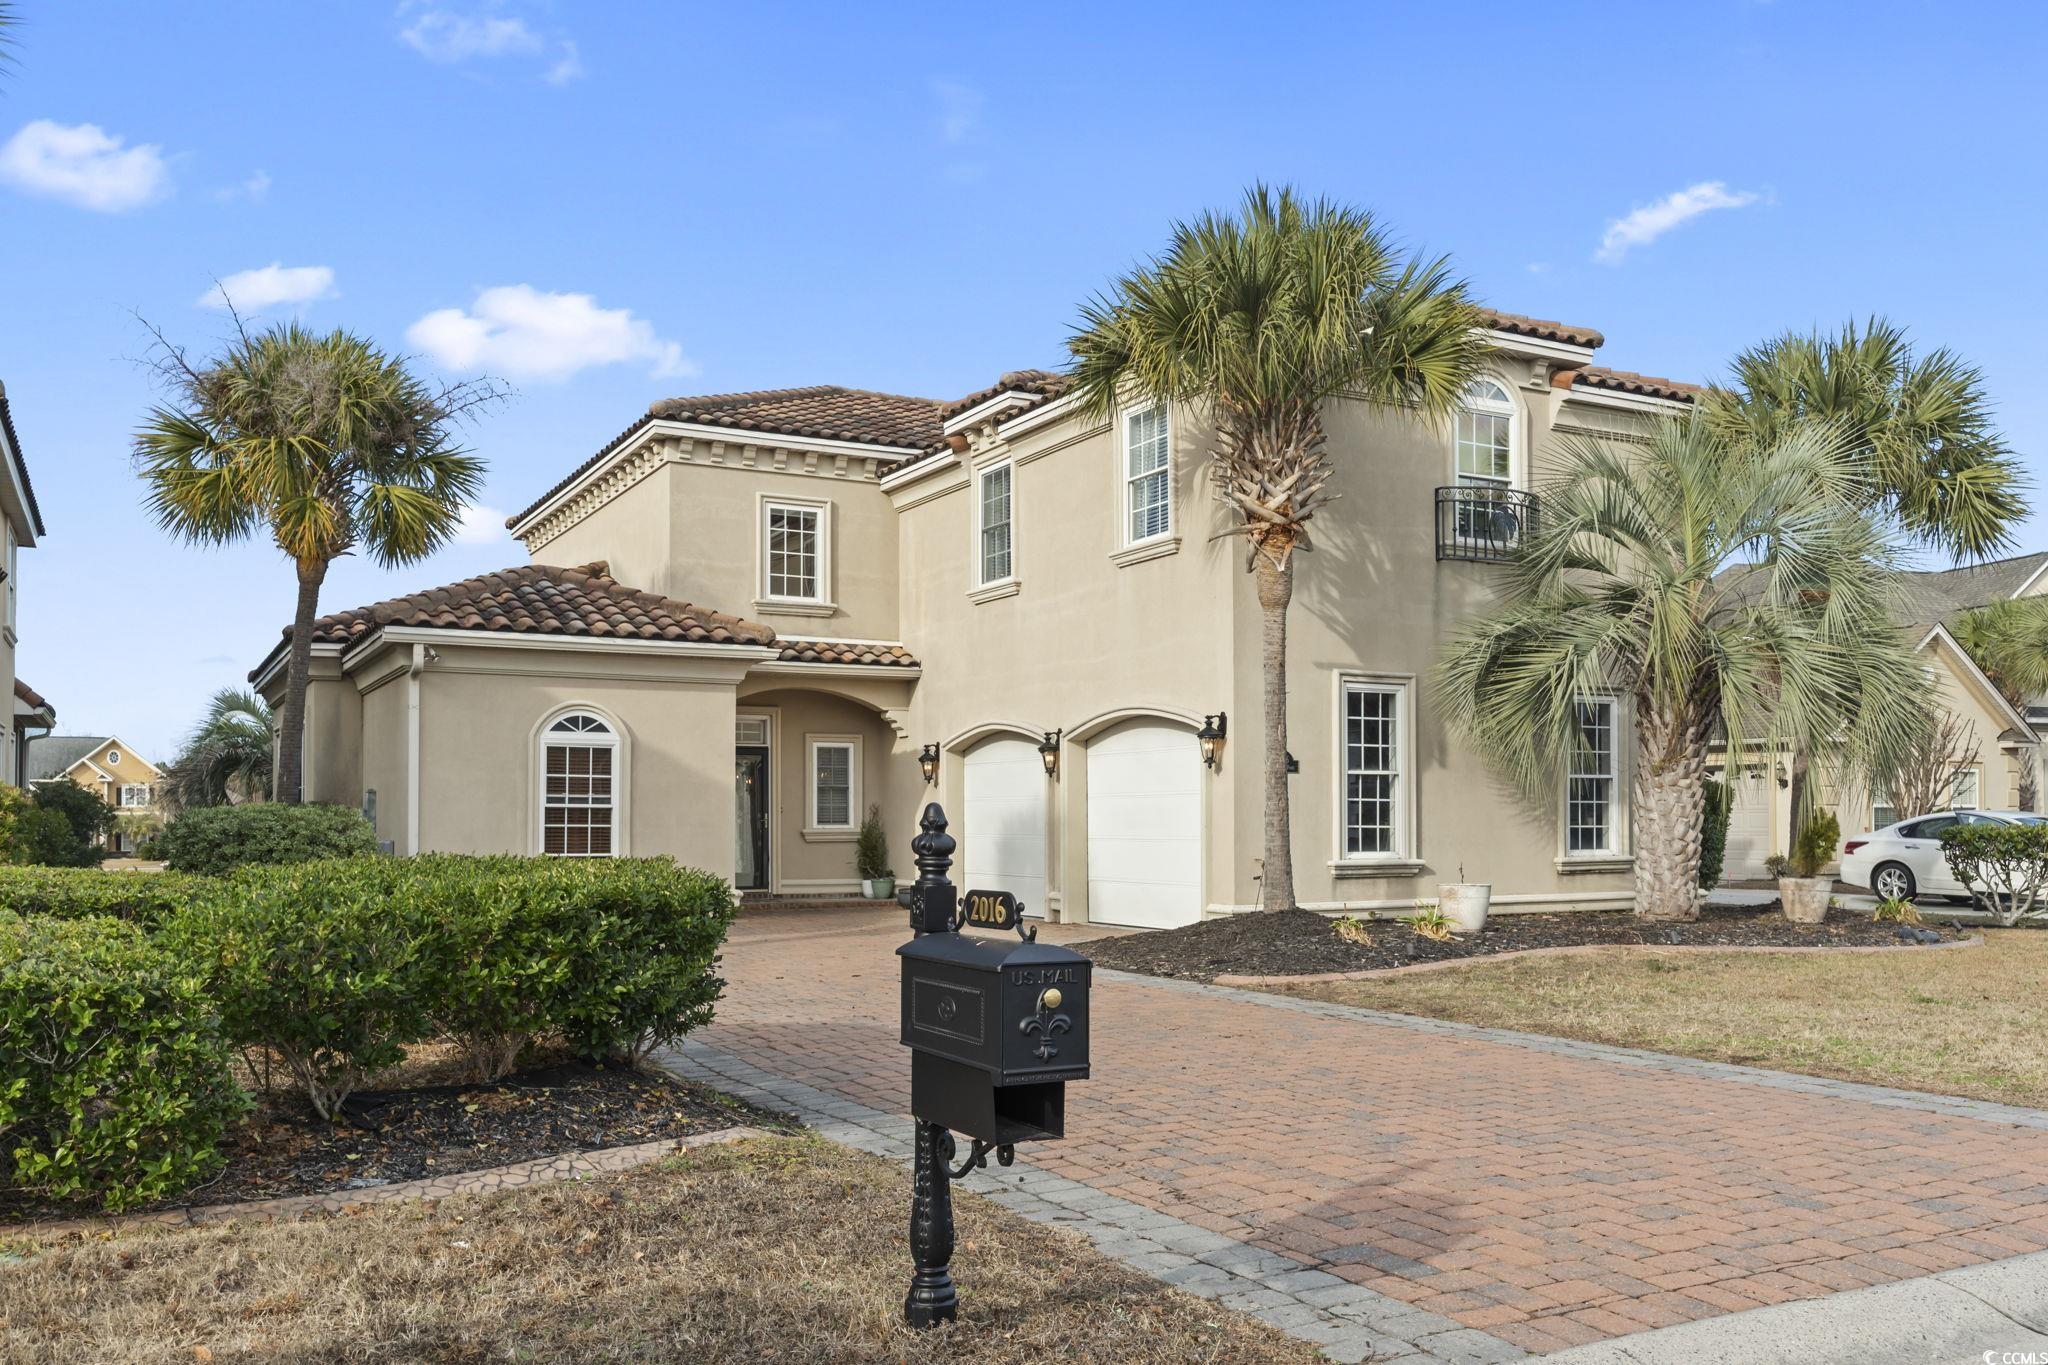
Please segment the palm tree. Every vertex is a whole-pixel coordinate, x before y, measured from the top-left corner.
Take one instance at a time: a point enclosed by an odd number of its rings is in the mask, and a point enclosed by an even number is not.
[[[1364,211],[1261,186],[1246,191],[1238,214],[1210,212],[1174,226],[1165,253],[1121,278],[1085,306],[1070,348],[1073,378],[1085,409],[1099,419],[1132,402],[1186,405],[1213,432],[1212,489],[1232,524],[1223,534],[1244,536],[1262,613],[1264,836],[1262,899],[1268,910],[1294,909],[1286,764],[1287,613],[1293,590],[1295,552],[1312,548],[1309,522],[1333,495],[1322,405],[1341,396],[1441,417],[1453,409],[1487,351],[1464,285],[1453,279],[1446,260],[1403,259],[1387,235]]]
[[[171,392],[134,437],[138,463],[161,527],[191,543],[224,545],[264,529],[294,565],[298,587],[275,776],[277,800],[299,801],[305,698],[320,587],[334,558],[361,550],[385,567],[418,561],[448,542],[481,482],[483,462],[453,443],[453,427],[461,416],[500,394],[489,380],[433,389],[366,340],[342,331],[316,335],[293,321],[253,334],[241,329],[219,357],[196,363],[158,334],[160,373]]]
[[[1833,422],[1842,431],[1857,472],[1851,496],[1893,522],[1909,540],[1956,560],[1983,558],[2009,545],[2014,529],[2026,514],[2024,472],[1992,421],[1992,407],[1981,373],[1945,348],[1916,356],[1903,328],[1875,316],[1861,326],[1851,321],[1833,335],[1789,333],[1743,352],[1732,363],[1732,385],[1711,388],[1701,408],[1723,435],[1768,443],[1789,427],[1807,419]],[[1805,748],[1794,746],[1789,800],[1797,823],[1808,815],[1810,758]]]
[[[1438,671],[1439,695],[1453,723],[1496,765],[1534,795],[1553,802],[1582,738],[1580,716],[1587,697],[1610,694],[1633,719],[1636,913],[1660,921],[1695,918],[1706,759],[1716,737],[1735,755],[1753,741],[1788,734],[1826,745],[1848,773],[1884,768],[1922,733],[1928,716],[1926,685],[1918,669],[1901,665],[1887,613],[1897,583],[1895,534],[1848,498],[1861,472],[1841,433],[1816,423],[1790,426],[1769,446],[1724,439],[1705,421],[1672,419],[1656,426],[1643,446],[1572,438],[1542,493],[1544,515],[1507,571],[1500,603],[1454,639]]]
[[[1952,636],[2012,705],[2024,712],[2028,706],[2048,696],[2048,598],[2005,599],[1961,612],[1948,623]],[[2038,757],[2031,751],[2020,754],[2020,806],[2031,811],[2040,804]]]
[[[160,801],[175,810],[260,800],[270,789],[273,770],[273,712],[261,696],[249,689],[223,688],[214,694],[201,721],[190,732],[181,750],[167,769]]]

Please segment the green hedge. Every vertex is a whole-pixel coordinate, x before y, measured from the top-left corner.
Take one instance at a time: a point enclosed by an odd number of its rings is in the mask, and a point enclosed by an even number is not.
[[[328,805],[255,804],[191,809],[173,819],[156,842],[156,849],[172,870],[219,876],[244,866],[285,864],[376,854],[377,847],[373,826],[352,808]]]
[[[185,904],[195,895],[213,886],[212,880],[171,873],[126,872],[76,868],[0,867],[0,908],[24,915],[75,919],[90,916],[110,916],[153,928]]]
[[[60,1200],[92,1194],[110,1211],[177,1194],[219,1168],[224,1130],[248,1104],[229,1072],[229,1054],[211,1004],[174,956],[152,945],[136,927],[107,918],[31,919],[0,911],[0,1173],[10,1185]]]
[[[403,859],[352,859],[243,870],[172,918],[164,935],[208,981],[232,1042],[273,1049],[322,1113],[331,1116],[365,1075],[398,1059],[405,1045],[446,1034],[463,1040],[486,1078],[504,1074],[534,1035],[559,1035],[586,1056],[634,1061],[707,1021],[724,984],[711,970],[735,907],[726,882],[662,859],[568,860],[434,855]]]

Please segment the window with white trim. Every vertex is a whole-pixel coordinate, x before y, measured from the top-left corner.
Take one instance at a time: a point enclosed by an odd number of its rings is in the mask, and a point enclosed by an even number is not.
[[[1954,809],[1971,809],[1980,806],[1980,774],[1977,768],[1958,768],[1953,775],[1951,785],[1952,794],[1950,806]]]
[[[1344,858],[1392,858],[1406,852],[1406,816],[1402,764],[1407,689],[1400,684],[1346,681],[1342,699],[1342,780],[1341,853]]]
[[[110,766],[118,766],[121,761],[121,752],[117,749],[110,749],[106,752],[105,759],[106,763]]]
[[[1872,811],[1870,829],[1881,830],[1898,821],[1899,818],[1894,800],[1881,782],[1873,781],[1871,792]]]
[[[123,807],[143,807],[151,804],[152,789],[149,784],[122,784],[119,794],[119,805]]]
[[[618,738],[608,723],[589,713],[573,712],[554,720],[542,737],[541,850],[546,855],[568,857],[609,857],[615,852],[619,810],[616,791]]]
[[[1576,703],[1575,730],[1567,777],[1566,804],[1566,855],[1610,853],[1616,850],[1615,834],[1618,762],[1616,704],[1612,699],[1584,698]]]
[[[1126,541],[1133,544],[1167,535],[1172,532],[1170,431],[1166,406],[1156,405],[1125,414],[1124,508]]]
[[[979,475],[978,521],[979,527],[979,586],[997,583],[1013,578],[1013,466],[1005,462],[983,470]]]
[[[819,601],[823,600],[824,564],[824,508],[818,505],[769,502],[764,503],[764,595],[769,598],[796,601]]]
[[[1508,390],[1496,381],[1484,378],[1473,381],[1465,390],[1455,418],[1455,476],[1460,485],[1503,488],[1511,486],[1513,474],[1512,444],[1515,408]]]
[[[812,739],[809,744],[810,778],[808,825],[813,831],[851,831],[857,824],[856,812],[859,806],[859,744],[855,738],[839,739]]]

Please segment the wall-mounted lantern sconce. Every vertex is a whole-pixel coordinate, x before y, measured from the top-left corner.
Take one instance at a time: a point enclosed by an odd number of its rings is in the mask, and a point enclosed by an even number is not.
[[[1037,747],[1048,779],[1056,776],[1059,764],[1060,738],[1064,731],[1046,732],[1041,742]]]
[[[922,748],[918,761],[923,778],[928,786],[936,783],[940,758],[938,746],[934,743],[926,743]]]
[[[1285,752],[1285,771],[1289,774],[1298,774],[1300,770],[1299,760],[1289,752]]]
[[[1227,735],[1227,713],[1218,713],[1205,716],[1204,726],[1196,733],[1204,765],[1214,770],[1220,762],[1220,749]]]

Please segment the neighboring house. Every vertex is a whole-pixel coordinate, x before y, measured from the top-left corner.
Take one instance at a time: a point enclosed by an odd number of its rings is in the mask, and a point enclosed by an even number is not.
[[[65,780],[92,791],[123,814],[156,815],[155,793],[163,772],[115,736],[73,736],[45,735],[29,741],[26,778],[29,785]],[[118,831],[110,837],[110,847],[117,853],[132,853],[130,836]]]
[[[2013,707],[1955,640],[1945,624],[1963,611],[1999,600],[2048,594],[2048,552],[2038,552],[1974,566],[1908,574],[1897,610],[1901,656],[1928,670],[1943,709],[1960,720],[1968,737],[1963,748],[1975,748],[1975,761],[1958,768],[1953,785],[1953,805],[1993,809],[2020,808],[2022,769],[2039,766],[2042,741],[2048,734],[2048,709],[2037,724],[2028,710]],[[1789,786],[1790,752],[1759,747],[1747,757],[1735,779],[1724,875],[1729,880],[1765,878],[1764,858],[1789,850],[1793,836]],[[1882,827],[1899,818],[1885,793],[1858,782],[1837,791],[1823,776],[1817,791],[1820,800],[1835,813],[1844,835]],[[1725,761],[1714,774],[1725,777]]]
[[[0,738],[0,775],[19,786],[23,770],[24,727],[47,729],[54,723],[54,714],[39,697],[25,717],[22,708],[25,697],[16,675],[19,550],[36,545],[45,532],[14,423],[5,386],[0,383],[0,682],[15,694],[16,704]]]
[[[1202,433],[1186,412],[1144,407],[1087,419],[1054,374],[1025,370],[950,403],[827,386],[660,401],[508,524],[537,562],[319,620],[303,753],[308,799],[363,806],[393,849],[671,855],[768,892],[830,894],[854,890],[853,835],[871,802],[885,814],[896,872],[914,875],[909,840],[924,802],[942,800],[959,843],[955,879],[1005,888],[1059,918],[1159,927],[1258,906],[1261,839],[1259,614],[1242,551],[1210,494]],[[1520,798],[1450,736],[1426,686],[1445,639],[1492,596],[1500,560],[1535,509],[1526,491],[1555,436],[1639,431],[1644,418],[1687,410],[1696,388],[1592,365],[1599,332],[1499,313],[1486,320],[1497,354],[1456,419],[1433,425],[1343,401],[1327,414],[1338,501],[1318,520],[1317,551],[1300,559],[1290,634],[1294,854],[1299,898],[1316,909],[1404,910],[1448,880],[1491,881],[1498,910],[1629,905],[1631,714],[1595,698],[1601,737],[1584,768],[1545,803]],[[283,640],[250,675],[274,705],[282,701]]]

